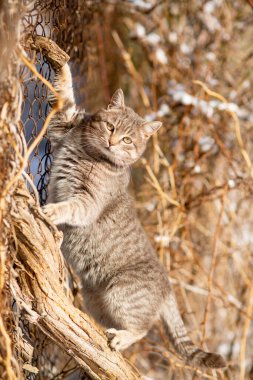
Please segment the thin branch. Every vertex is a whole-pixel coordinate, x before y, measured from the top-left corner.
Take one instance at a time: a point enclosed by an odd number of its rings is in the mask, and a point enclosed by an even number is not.
[[[234,128],[239,147],[242,155],[250,172],[250,175],[253,179],[253,166],[249,155],[244,146],[244,145],[241,134],[240,125],[239,119],[236,113],[228,109],[224,110],[231,116],[234,122]],[[218,93],[211,90],[202,82],[198,80],[194,80],[193,83],[200,85],[204,90],[207,94],[218,99],[224,103],[228,103],[228,102],[225,97],[224,97]]]
[[[246,351],[247,338],[251,322],[251,318],[246,316],[241,340],[240,361],[240,380],[245,380]],[[253,284],[252,282],[248,293],[247,310],[247,312],[246,310],[248,316],[252,315],[253,307]]]

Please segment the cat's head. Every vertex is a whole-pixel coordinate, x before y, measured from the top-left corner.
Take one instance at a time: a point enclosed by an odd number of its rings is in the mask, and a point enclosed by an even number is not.
[[[107,109],[102,109],[93,115],[87,137],[89,144],[100,151],[104,156],[112,162],[120,166],[129,166],[141,157],[146,147],[148,139],[161,127],[162,123],[158,121],[147,122],[133,111],[131,108],[125,106],[124,101],[124,95],[122,90],[118,89],[114,94]]]

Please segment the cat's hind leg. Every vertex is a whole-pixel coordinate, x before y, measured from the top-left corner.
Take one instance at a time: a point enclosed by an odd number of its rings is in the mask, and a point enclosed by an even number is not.
[[[132,270],[121,271],[113,277],[112,282],[108,284],[107,289],[104,289],[101,299],[101,310],[108,316],[107,335],[109,341],[110,348],[122,351],[145,336],[156,320],[158,320],[160,315],[160,306],[163,299],[162,294],[156,288],[156,283],[151,283],[150,276],[154,277],[154,274],[140,273],[136,273],[137,264]],[[134,283],[133,279],[137,280]]]

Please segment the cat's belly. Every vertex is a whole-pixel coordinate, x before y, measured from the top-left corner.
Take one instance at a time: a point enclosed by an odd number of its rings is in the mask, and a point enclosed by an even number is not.
[[[94,223],[88,227],[78,227],[64,226],[62,229],[64,236],[62,247],[63,254],[81,276],[83,281],[93,285],[107,281],[112,276],[112,272],[118,271],[127,266],[132,262],[136,262],[139,260],[148,260],[148,257],[152,256],[152,249],[142,228],[137,218],[129,212],[124,211],[124,215],[117,215],[114,208],[114,212],[103,215]]]

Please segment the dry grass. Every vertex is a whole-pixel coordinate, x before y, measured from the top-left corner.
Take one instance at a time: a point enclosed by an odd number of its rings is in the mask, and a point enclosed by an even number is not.
[[[162,120],[164,125],[150,145],[144,159],[138,164],[133,172],[133,187],[140,216],[161,260],[167,267],[176,291],[181,310],[193,340],[207,349],[219,352],[225,356],[229,364],[229,370],[208,372],[211,378],[226,379],[246,379],[251,377],[253,372],[252,319],[252,215],[250,211],[252,200],[252,103],[251,96],[252,74],[249,68],[252,61],[252,11],[247,3],[214,1],[204,2],[199,1],[183,2],[160,2],[158,6],[150,11],[121,3],[117,6],[108,6],[100,10],[100,27],[104,36],[104,50],[107,54],[105,71],[111,92],[118,86],[124,89],[128,99],[127,103],[143,115]],[[162,333],[162,341],[153,330],[150,336],[132,349],[128,357],[151,379],[197,379],[206,377],[180,364],[180,360],[166,351],[164,347],[169,347]],[[86,104],[89,109],[97,109],[97,99],[91,95],[99,89],[100,73],[93,62],[93,70]],[[98,59],[96,63],[98,67],[105,64]],[[107,100],[101,98],[101,105]]]

